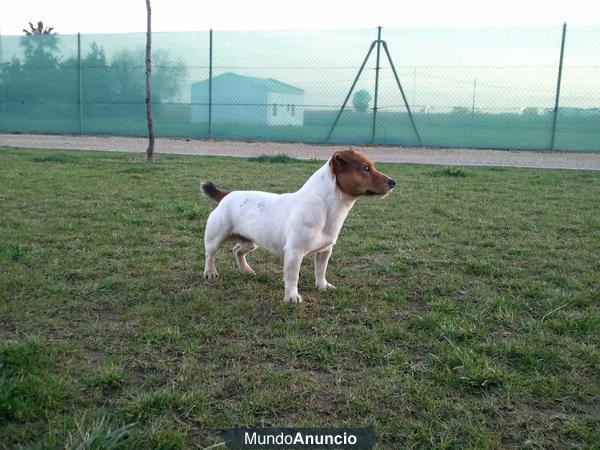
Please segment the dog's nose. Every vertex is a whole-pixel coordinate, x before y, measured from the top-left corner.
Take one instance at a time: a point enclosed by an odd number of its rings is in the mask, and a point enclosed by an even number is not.
[[[388,185],[390,189],[394,188],[396,184],[396,183],[393,179],[389,179],[388,181]]]

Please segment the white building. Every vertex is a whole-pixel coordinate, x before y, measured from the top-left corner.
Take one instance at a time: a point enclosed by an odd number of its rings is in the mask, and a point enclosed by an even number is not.
[[[212,123],[248,124],[274,126],[302,126],[304,118],[304,90],[270,78],[266,79],[239,75],[231,72],[227,72],[212,78]],[[191,119],[192,123],[208,122],[209,102],[209,79],[192,84],[191,92]]]

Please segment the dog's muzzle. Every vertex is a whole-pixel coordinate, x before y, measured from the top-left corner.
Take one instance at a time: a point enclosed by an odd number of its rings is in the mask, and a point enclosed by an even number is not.
[[[380,197],[383,198],[387,197],[387,195],[389,195],[395,186],[396,184],[394,180],[390,178],[388,178],[387,184],[387,188],[385,193]]]

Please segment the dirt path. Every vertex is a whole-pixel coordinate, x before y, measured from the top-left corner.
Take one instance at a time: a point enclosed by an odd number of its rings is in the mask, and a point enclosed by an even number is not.
[[[469,166],[505,166],[535,168],[554,168],[578,170],[593,170],[600,171],[600,153],[577,153],[557,152],[547,153],[527,151],[410,148],[402,147],[361,147],[374,161],[383,162]],[[285,154],[302,159],[314,158],[325,160],[336,150],[348,146],[337,146],[288,143],[225,141],[206,141],[170,138],[157,139],[156,148],[157,153],[162,153],[248,157],[266,154]],[[126,137],[112,137],[51,135],[0,134],[0,147],[16,147],[54,149],[144,152],[148,141],[144,138]]]

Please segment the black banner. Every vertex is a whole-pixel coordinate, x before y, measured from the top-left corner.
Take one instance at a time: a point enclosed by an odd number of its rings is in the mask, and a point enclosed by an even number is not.
[[[225,435],[225,444],[228,449],[291,449],[372,449],[375,442],[375,434],[372,428],[235,428],[227,431]]]

